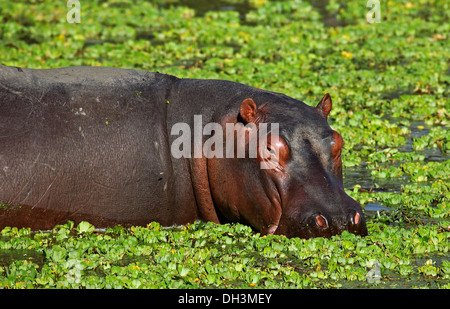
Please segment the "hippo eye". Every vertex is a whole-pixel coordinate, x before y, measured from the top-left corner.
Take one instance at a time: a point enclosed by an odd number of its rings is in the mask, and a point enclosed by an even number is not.
[[[267,149],[271,156],[272,155],[276,155],[276,151],[268,146]]]
[[[267,138],[268,143],[263,146],[265,147],[261,147],[258,153],[258,157],[261,164],[261,169],[268,169],[280,171],[283,171],[284,167],[286,163],[289,158],[289,149],[284,139],[280,136],[276,136],[273,138],[269,135]]]

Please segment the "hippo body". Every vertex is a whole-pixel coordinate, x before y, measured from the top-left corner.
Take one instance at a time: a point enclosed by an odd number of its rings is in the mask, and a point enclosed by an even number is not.
[[[367,231],[361,206],[343,191],[340,152],[343,138],[329,127],[326,118],[331,108],[331,100],[327,95],[315,108],[284,95],[254,88],[230,81],[181,79],[168,75],[134,70],[110,68],[75,67],[43,70],[0,66],[0,228],[11,226],[47,229],[70,220],[77,222],[87,220],[99,228],[116,225],[145,225],[154,220],[166,226],[187,224],[199,220],[217,222],[243,222],[263,234],[283,234],[290,237],[328,237],[346,230],[365,236]],[[194,115],[201,115],[202,124],[217,123],[224,126],[228,123],[279,123],[280,143],[266,147],[270,155],[276,152],[277,162],[272,169],[262,170],[257,163],[265,158],[241,158],[173,157],[170,146],[180,136],[171,131],[175,124],[184,123],[194,129]],[[202,136],[203,144],[209,136]]]

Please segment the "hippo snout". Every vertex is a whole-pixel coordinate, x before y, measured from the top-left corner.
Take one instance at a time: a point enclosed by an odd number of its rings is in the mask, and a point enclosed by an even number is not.
[[[359,211],[352,211],[347,214],[342,216],[328,216],[324,214],[316,214],[312,215],[308,221],[314,226],[319,230],[322,235],[326,236],[330,236],[342,233],[342,231],[346,230],[357,235],[361,235],[363,236],[367,235],[367,230],[364,217]]]
[[[329,238],[335,235],[340,235],[343,231],[347,231],[356,235],[367,236],[368,232],[365,218],[361,207],[352,207],[351,208],[341,209],[334,209],[334,211],[323,209],[319,209],[297,213],[285,213],[281,218],[280,223],[274,234],[280,234],[289,237],[298,237],[308,239],[308,238],[319,237]],[[359,206],[359,204],[355,204],[354,206]]]

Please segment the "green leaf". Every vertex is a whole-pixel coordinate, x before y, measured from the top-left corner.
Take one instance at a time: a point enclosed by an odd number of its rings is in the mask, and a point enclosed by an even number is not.
[[[91,233],[95,231],[95,227],[88,222],[86,221],[81,221],[77,227],[77,230],[78,234],[89,233]]]
[[[185,277],[191,270],[190,269],[186,267],[182,267],[179,273],[181,277]]]

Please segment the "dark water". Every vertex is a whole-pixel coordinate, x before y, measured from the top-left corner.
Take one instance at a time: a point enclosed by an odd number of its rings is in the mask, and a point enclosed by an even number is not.
[[[241,21],[245,21],[245,16],[252,8],[250,5],[248,0],[238,1],[232,1],[232,2],[221,0],[180,0],[173,4],[169,3],[164,3],[159,6],[163,8],[168,8],[173,5],[182,6],[188,7],[195,10],[197,16],[204,16],[207,12],[214,11],[236,11],[239,13]]]
[[[344,186],[349,189],[354,187],[357,184],[361,185],[362,189],[375,191],[394,192],[400,192],[402,185],[410,183],[409,177],[398,178],[394,179],[376,179],[371,176],[371,170],[369,165],[363,162],[360,166],[346,168],[343,170],[344,180]],[[406,153],[413,152],[413,146],[414,138],[418,138],[428,134],[429,130],[423,121],[415,121],[410,124],[409,128],[411,132],[410,136],[406,136],[407,139],[405,144],[398,147],[398,151]],[[416,152],[424,156],[424,165],[428,162],[443,162],[450,159],[450,154],[446,153],[442,153],[439,149],[426,149]],[[403,162],[391,163],[396,166],[397,166]],[[385,166],[388,166],[388,163],[384,163]]]
[[[324,26],[327,27],[342,27],[346,25],[344,22],[338,19],[336,14],[332,13],[329,12],[326,8],[329,2],[328,0],[317,0],[315,1],[310,1],[310,3],[313,7],[317,9],[322,17],[322,21]]]
[[[22,249],[0,249],[0,267],[4,267],[10,265],[12,261],[23,260],[28,260],[40,266],[42,266],[44,262],[44,253],[39,253],[34,250]]]
[[[356,185],[361,185],[360,191],[371,192],[390,192],[401,193],[403,185],[404,186],[412,183],[409,176],[405,176],[393,179],[391,178],[378,178],[372,177],[370,165],[363,162],[360,166],[351,167],[343,169],[344,185],[345,189],[351,189]],[[404,152],[406,153],[413,152],[413,145],[414,139],[427,135],[429,130],[423,121],[411,121],[409,128],[412,133],[408,136],[405,144],[398,147],[399,152]],[[450,154],[444,154],[438,149],[425,149],[416,153],[420,154],[424,156],[424,165],[428,162],[442,162],[450,159]],[[368,218],[376,214],[380,211],[389,211],[394,209],[378,203],[369,203],[363,206]],[[396,163],[390,163],[394,166],[397,166],[403,162],[394,162]],[[427,182],[423,182],[422,185],[430,185],[431,183]],[[396,122],[396,119],[390,119],[391,122]],[[384,163],[383,166],[389,166],[389,163]]]
[[[234,11],[238,12],[242,24],[246,24],[245,16],[249,11],[253,10],[248,0],[237,1],[215,0],[181,0],[174,3],[164,3],[159,6],[165,8],[175,5],[188,7],[195,10],[197,16],[204,16],[207,12],[214,11]],[[345,26],[345,23],[337,18],[336,14],[330,12],[325,8],[328,4],[329,0],[319,0],[315,1],[311,1],[310,4],[319,11],[322,17],[322,21],[325,27],[338,27]]]

